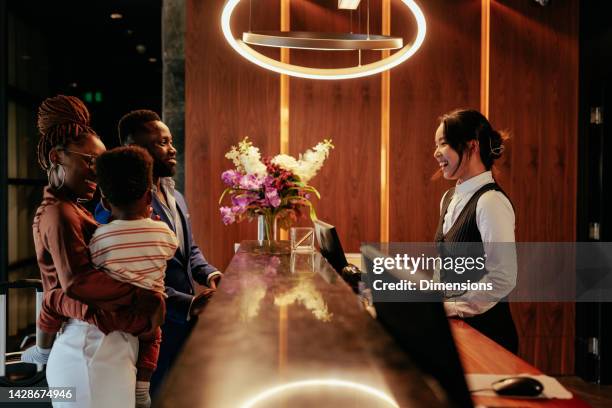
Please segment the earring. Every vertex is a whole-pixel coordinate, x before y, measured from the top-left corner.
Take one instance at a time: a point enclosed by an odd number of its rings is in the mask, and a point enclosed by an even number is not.
[[[57,190],[61,189],[65,182],[65,171],[64,167],[60,164],[55,163],[51,163],[50,167],[47,171],[48,182],[49,186]]]
[[[99,203],[102,208],[103,209],[108,212],[109,212],[110,214],[111,210],[107,208],[104,204],[104,200],[102,199],[105,197],[101,197]]]

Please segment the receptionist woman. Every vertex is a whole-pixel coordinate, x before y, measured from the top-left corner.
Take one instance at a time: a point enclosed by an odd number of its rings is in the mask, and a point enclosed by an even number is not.
[[[442,116],[435,134],[435,148],[434,157],[439,164],[441,173],[445,179],[456,180],[456,185],[444,194],[440,203],[440,218],[434,240],[441,246],[462,242],[482,243],[481,249],[486,260],[479,282],[491,283],[492,293],[470,291],[445,295],[445,309],[448,316],[460,318],[515,354],[518,349],[518,337],[506,297],[516,285],[517,265],[514,245],[515,239],[515,214],[511,201],[494,179],[491,171],[495,161],[500,158],[504,150],[504,137],[493,128],[485,116],[474,110],[456,110]]]

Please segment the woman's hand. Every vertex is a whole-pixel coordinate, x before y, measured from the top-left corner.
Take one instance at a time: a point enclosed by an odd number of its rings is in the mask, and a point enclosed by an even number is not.
[[[150,386],[150,382],[138,381],[136,383],[136,401],[135,408],[149,408],[151,405],[151,400],[149,392]]]

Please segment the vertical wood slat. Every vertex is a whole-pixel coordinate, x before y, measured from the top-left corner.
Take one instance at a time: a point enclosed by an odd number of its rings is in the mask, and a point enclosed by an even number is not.
[[[489,112],[490,72],[490,14],[491,0],[481,0],[481,66],[480,75],[481,79],[480,86],[480,110],[482,114],[488,118],[489,116]]]
[[[390,177],[390,117],[391,79],[391,71],[386,71],[381,74],[381,144],[380,153],[381,167],[380,184],[381,188],[380,209],[380,242],[389,242],[390,208],[390,191],[389,187]],[[382,35],[391,35],[391,0],[382,0]],[[390,56],[390,50],[384,50],[381,54],[381,58],[386,58]]]

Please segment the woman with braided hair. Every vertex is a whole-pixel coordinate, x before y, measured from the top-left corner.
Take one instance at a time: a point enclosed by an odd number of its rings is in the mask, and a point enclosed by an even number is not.
[[[148,345],[148,350],[138,350],[138,339],[133,335],[148,335],[164,321],[164,300],[161,294],[113,279],[103,271],[95,269],[91,264],[88,244],[98,225],[92,216],[80,203],[92,199],[97,188],[95,169],[96,159],[106,148],[90,125],[90,116],[86,107],[78,98],[61,95],[44,100],[39,109],[38,120],[40,139],[38,146],[38,162],[47,173],[49,184],[45,189],[42,202],[36,213],[33,224],[34,241],[45,294],[42,308],[37,324],[43,335],[35,348],[27,350],[39,361],[48,357],[47,380],[51,387],[76,387],[76,403],[66,403],[71,407],[134,407],[137,380],[148,381],[154,369],[159,349],[159,336]],[[51,348],[54,334],[63,326],[63,330]]]

